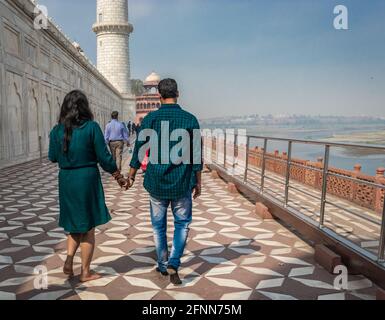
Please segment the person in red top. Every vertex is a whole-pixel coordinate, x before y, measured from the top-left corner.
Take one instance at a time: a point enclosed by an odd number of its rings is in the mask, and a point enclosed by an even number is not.
[[[146,153],[146,155],[141,164],[141,169],[143,172],[144,173],[146,172],[148,163],[149,163],[149,149]]]

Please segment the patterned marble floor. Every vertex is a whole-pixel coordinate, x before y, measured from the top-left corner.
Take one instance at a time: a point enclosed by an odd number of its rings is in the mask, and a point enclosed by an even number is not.
[[[155,271],[155,254],[149,212],[148,197],[139,178],[135,187],[128,192],[122,192],[108,175],[103,175],[107,203],[114,219],[107,225],[97,229],[97,247],[93,264],[96,270],[104,274],[102,279],[86,284],[79,284],[78,277],[69,280],[62,274],[61,269],[65,255],[65,235],[57,225],[58,216],[57,191],[57,168],[51,164],[35,162],[0,171],[0,299],[146,299],[164,300],[171,299],[212,299],[235,300],[260,299],[375,299],[376,286],[363,276],[349,276],[349,290],[341,291],[334,288],[334,277],[314,262],[312,247],[288,228],[275,221],[262,221],[253,212],[253,205],[240,195],[227,193],[225,181],[214,179],[207,172],[203,176],[203,196],[194,203],[194,218],[181,273],[184,279],[182,287],[175,287],[169,284],[168,279],[160,276]],[[48,290],[34,290],[37,278],[34,272],[36,266],[45,266],[48,271]],[[79,274],[80,258],[76,257],[75,273]],[[171,222],[167,233],[171,239],[173,229]]]

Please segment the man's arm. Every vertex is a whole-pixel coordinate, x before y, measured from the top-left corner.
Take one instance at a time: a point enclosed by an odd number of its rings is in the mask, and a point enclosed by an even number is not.
[[[139,137],[137,137],[137,142],[136,140],[135,146],[130,164],[130,167],[137,170],[141,167],[141,161],[144,159],[139,159],[139,152],[141,148],[146,142],[147,141],[140,141]]]
[[[107,145],[109,144],[110,140],[110,132],[111,132],[110,128],[110,124],[108,124],[106,125],[105,134],[105,141]]]
[[[197,181],[196,185],[193,190],[194,190],[194,192],[193,196],[194,200],[201,196],[202,192],[201,175],[201,171],[197,171],[195,172],[196,176],[196,181]]]
[[[127,145],[128,147],[129,141],[129,135],[128,130],[125,124],[123,123],[122,122],[123,138],[124,141]]]
[[[132,159],[130,164],[130,168],[127,181],[126,190],[127,190],[132,187],[135,181],[137,173],[141,165],[141,162],[139,161],[139,157],[138,155],[140,147],[139,146],[140,143],[137,139],[133,153]]]
[[[140,131],[144,129],[149,129],[150,125],[149,116],[148,116],[144,118],[144,119],[136,140],[135,147],[132,155],[132,159],[130,163],[130,168],[127,189],[130,188],[133,184],[135,180],[137,172],[140,169],[142,160],[144,159],[139,159],[139,151],[141,150],[142,146],[146,144],[147,140],[142,141],[139,139]]]
[[[202,138],[199,123],[197,119],[194,119],[193,126],[193,130],[192,153],[192,162],[193,160],[192,169],[194,175],[195,173],[196,184],[193,190],[194,191],[193,198],[196,199],[201,196],[202,190],[201,177],[201,173],[203,169],[203,157]]]

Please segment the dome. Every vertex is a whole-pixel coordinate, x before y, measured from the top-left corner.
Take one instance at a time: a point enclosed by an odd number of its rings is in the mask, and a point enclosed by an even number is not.
[[[145,83],[159,83],[161,80],[160,76],[157,73],[153,72],[145,79]]]

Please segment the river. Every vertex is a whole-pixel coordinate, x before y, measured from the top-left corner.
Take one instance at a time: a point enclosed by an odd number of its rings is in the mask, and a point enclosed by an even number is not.
[[[283,138],[287,138],[304,140],[325,141],[339,142],[356,144],[379,145],[385,147],[385,125],[344,125],[333,124],[333,126],[324,126],[320,127],[308,126],[247,126],[245,127],[235,126],[234,129],[246,129],[249,135],[265,136]],[[330,155],[330,166],[348,170],[352,170],[356,164],[362,165],[362,172],[369,175],[375,175],[378,167],[385,167],[385,151],[371,151],[367,149],[351,148],[340,148],[332,147]],[[317,158],[324,157],[324,149],[322,146],[294,143],[292,154],[293,158],[298,158],[317,162]],[[268,151],[280,150],[280,152],[287,151],[288,146],[286,142],[277,142],[273,141],[268,144]],[[263,140],[252,139],[251,143],[251,147],[259,146],[263,147]]]

